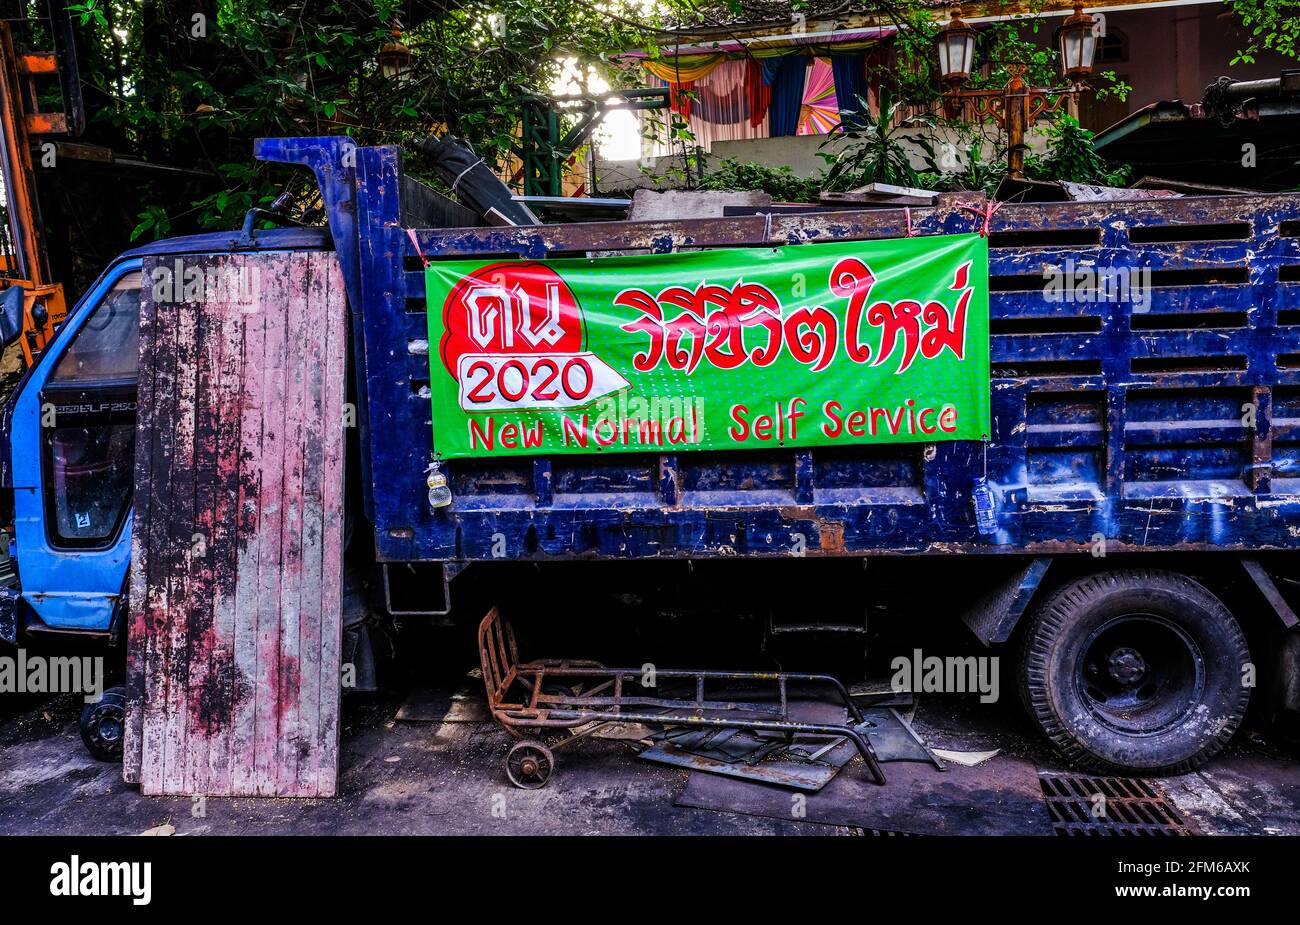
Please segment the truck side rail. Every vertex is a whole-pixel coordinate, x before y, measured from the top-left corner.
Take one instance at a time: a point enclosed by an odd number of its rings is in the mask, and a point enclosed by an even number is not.
[[[1300,543],[1290,529],[1300,515],[1300,198],[1284,195],[990,206],[980,195],[948,194],[933,208],[650,222],[604,222],[553,226],[407,230],[401,223],[399,152],[393,147],[356,149],[356,218],[377,551],[382,560],[471,561],[504,558],[613,558],[789,555],[792,535],[803,534],[808,555],[947,552],[1044,553],[1085,550],[1101,536],[1112,550],[1288,549]],[[422,259],[591,256],[610,251],[795,244],[904,236],[987,230],[990,240],[992,431],[989,441],[798,450],[658,453],[452,461],[448,466],[455,504],[435,513],[425,499],[424,471],[430,455],[429,353]],[[998,533],[985,538],[975,528],[969,488],[986,461],[997,505]]]

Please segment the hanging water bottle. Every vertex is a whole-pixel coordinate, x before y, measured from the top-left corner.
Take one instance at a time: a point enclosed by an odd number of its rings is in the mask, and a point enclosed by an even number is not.
[[[988,442],[986,437],[982,441],[983,475],[974,479],[972,490],[972,501],[974,506],[977,529],[981,535],[993,535],[998,531],[996,516],[994,494],[988,483]]]
[[[449,506],[453,499],[447,480],[446,475],[442,472],[440,460],[436,458],[431,461],[426,471],[427,475],[428,499],[431,508],[437,509]]]
[[[981,535],[992,535],[998,531],[995,509],[994,495],[985,477],[976,477],[972,489],[972,500],[974,505],[976,522],[978,530]]]

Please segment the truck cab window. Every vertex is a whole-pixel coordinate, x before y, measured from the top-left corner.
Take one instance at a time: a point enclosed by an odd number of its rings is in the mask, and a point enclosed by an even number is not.
[[[126,275],[107,293],[83,326],[56,366],[50,381],[59,384],[97,384],[129,380],[133,385],[137,374],[141,273],[135,272]]]
[[[124,276],[100,301],[58,361],[42,393],[43,479],[50,541],[56,546],[95,547],[112,541],[123,523],[131,500],[133,479],[141,274],[137,272]]]

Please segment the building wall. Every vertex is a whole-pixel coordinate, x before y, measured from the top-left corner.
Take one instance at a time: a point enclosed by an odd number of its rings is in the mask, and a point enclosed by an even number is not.
[[[1134,89],[1126,102],[1115,100],[1099,106],[1085,102],[1080,120],[1096,132],[1153,102],[1177,100],[1189,103],[1200,102],[1205,88],[1221,75],[1240,80],[1276,77],[1282,69],[1300,67],[1300,62],[1272,52],[1261,52],[1256,63],[1228,66],[1238,50],[1246,45],[1251,37],[1221,2],[1214,2],[1193,6],[1155,8],[1105,13],[1108,33],[1117,31],[1127,38],[1127,60],[1113,63],[1097,62],[1097,71],[1112,70]],[[1038,39],[1040,43],[1051,42],[1061,17],[1048,19]],[[1088,118],[1093,112],[1105,118]]]
[[[773,166],[788,165],[798,177],[810,177],[823,172],[827,166],[817,153],[834,153],[844,145],[838,136],[805,135],[760,139],[716,142],[707,158],[706,164],[712,165],[725,158],[730,158]],[[638,188],[664,188],[682,185],[682,162],[680,157],[660,157],[626,161],[597,160],[597,188],[602,194]],[[949,151],[957,166],[965,166],[969,153],[966,140],[941,127],[931,128],[903,128],[898,130],[899,137],[920,136],[930,140],[938,158],[944,155],[944,141],[950,142]],[[915,146],[909,146],[912,166],[919,170],[932,170],[925,156]],[[1030,132],[1027,140],[1032,150],[1042,152],[1046,141],[1039,132]],[[984,146],[984,158],[993,156],[994,147],[991,136]]]

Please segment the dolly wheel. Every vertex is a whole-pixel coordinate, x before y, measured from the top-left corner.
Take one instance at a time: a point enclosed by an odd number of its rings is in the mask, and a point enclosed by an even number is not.
[[[516,787],[532,790],[544,787],[553,773],[555,762],[551,750],[539,742],[526,740],[513,745],[507,756],[505,764],[507,776]]]
[[[125,691],[123,687],[114,687],[105,691],[100,701],[86,704],[81,714],[79,723],[81,736],[84,744],[93,757],[101,761],[114,762],[122,760],[125,719]]]

